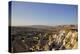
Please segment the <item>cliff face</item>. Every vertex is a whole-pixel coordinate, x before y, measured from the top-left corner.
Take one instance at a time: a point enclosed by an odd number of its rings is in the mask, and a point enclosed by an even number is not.
[[[61,50],[66,49],[74,49],[78,48],[78,32],[75,30],[67,29],[69,30],[61,30],[58,32],[57,33],[59,34],[53,34],[51,38],[49,38],[53,40],[48,43],[52,43],[48,45],[52,45],[52,47],[54,50],[58,49],[56,50],[63,49]]]
[[[66,36],[63,42],[64,44],[62,45],[64,45],[66,49],[76,49],[78,46],[78,32],[74,31],[69,31]]]

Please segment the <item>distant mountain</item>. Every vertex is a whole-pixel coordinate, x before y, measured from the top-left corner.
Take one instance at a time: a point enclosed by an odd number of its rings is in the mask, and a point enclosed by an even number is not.
[[[37,29],[42,30],[40,29],[51,30],[56,30],[57,28],[57,30],[66,28],[71,29],[78,29],[78,25],[60,25],[54,26],[42,25],[30,25],[28,26],[11,26],[13,27],[22,28],[26,29],[24,28],[30,29],[28,28],[32,29],[30,28],[35,29]]]
[[[32,26],[27,26],[30,27],[35,28],[46,29],[54,28],[54,26],[50,26],[44,25],[30,25]]]

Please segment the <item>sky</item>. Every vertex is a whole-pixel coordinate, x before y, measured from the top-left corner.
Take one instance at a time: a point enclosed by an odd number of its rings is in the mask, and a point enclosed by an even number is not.
[[[11,14],[11,25],[14,26],[20,26],[35,25],[53,25],[51,26],[58,25],[62,25],[73,24],[77,24],[78,22],[78,6],[77,5],[73,5],[59,4],[55,4],[43,3],[39,3],[25,2],[13,1],[11,7],[12,7]]]

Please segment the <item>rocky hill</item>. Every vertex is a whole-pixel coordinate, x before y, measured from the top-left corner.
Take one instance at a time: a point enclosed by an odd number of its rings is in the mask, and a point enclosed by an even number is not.
[[[61,25],[63,26],[59,26],[51,27],[49,28],[48,26],[48,28],[46,27],[42,28],[44,27],[39,28],[41,27],[38,28],[28,27],[11,27],[11,52],[26,52],[41,51],[56,50],[62,50],[73,49],[77,49],[78,47],[78,30],[77,26],[73,25]],[[45,29],[46,28],[48,29]]]

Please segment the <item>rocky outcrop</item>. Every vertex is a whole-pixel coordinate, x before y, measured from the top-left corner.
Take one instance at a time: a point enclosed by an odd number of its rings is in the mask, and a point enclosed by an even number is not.
[[[19,28],[16,28],[12,29],[11,34],[11,52],[27,52],[40,51],[55,50],[62,50],[73,49],[77,49],[78,47],[78,29],[72,26],[61,26],[57,27],[53,28],[55,29],[52,28],[47,30],[39,29],[38,30],[35,28],[31,28],[33,29],[29,28],[29,29],[25,27],[26,28],[21,28],[23,27]]]

